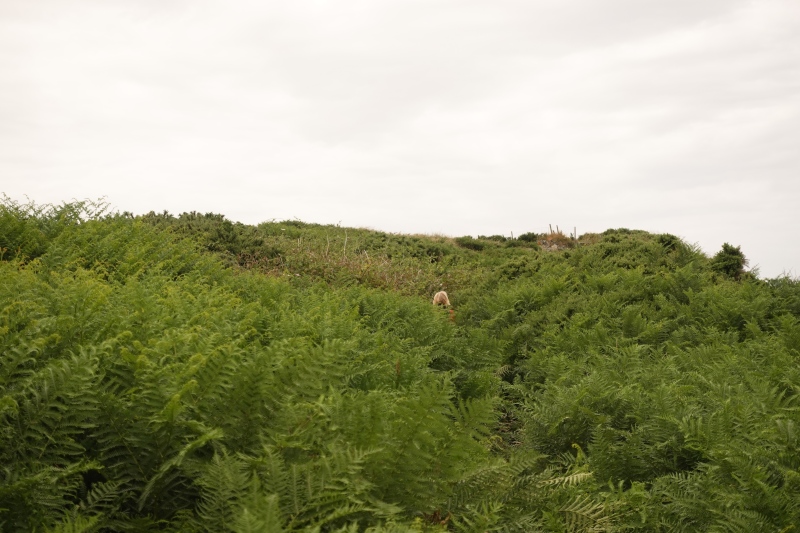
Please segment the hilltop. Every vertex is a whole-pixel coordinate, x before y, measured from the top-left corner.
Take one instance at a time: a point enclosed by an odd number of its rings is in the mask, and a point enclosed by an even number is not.
[[[0,208],[0,464],[0,526],[5,531],[554,531],[789,531],[800,522],[800,285],[793,279],[760,280],[748,271],[740,248],[727,244],[712,258],[672,235],[622,229],[578,236],[559,233],[466,237],[407,235],[290,221],[240,225],[219,214],[111,213],[88,201],[49,207],[5,200]],[[449,292],[456,320],[430,304],[434,291]]]
[[[526,232],[513,239],[499,235],[455,238],[432,235],[403,235],[365,229],[306,223],[299,221],[266,222],[255,226],[232,222],[220,214],[191,212],[178,215],[150,213],[139,217],[128,216],[196,240],[207,250],[225,255],[229,263],[275,275],[299,275],[334,284],[353,283],[410,294],[427,295],[441,288],[459,289],[474,286],[483,276],[496,269],[521,261],[538,261],[546,255],[540,252],[560,252],[558,261],[572,257],[571,264],[601,260],[607,267],[655,269],[694,262],[720,274],[737,278],[745,274],[746,259],[739,249],[728,245],[710,261],[698,249],[669,234],[651,234],[640,230],[610,229],[600,234],[566,235],[560,231],[540,234]]]

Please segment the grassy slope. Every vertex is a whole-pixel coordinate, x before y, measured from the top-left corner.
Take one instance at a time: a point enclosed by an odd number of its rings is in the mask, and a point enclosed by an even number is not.
[[[566,248],[547,252],[531,241],[393,235],[366,230],[290,222],[243,226],[216,215],[97,216],[92,205],[26,206],[6,201],[0,220],[0,245],[7,249],[0,273],[3,360],[0,396],[0,455],[5,466],[0,483],[0,521],[5,529],[224,531],[335,530],[491,530],[778,531],[800,522],[800,461],[797,446],[800,339],[800,287],[790,279],[762,281],[730,273],[673,236],[623,230],[583,236],[578,243],[552,234]],[[444,287],[457,311],[454,325],[429,304],[431,294]]]

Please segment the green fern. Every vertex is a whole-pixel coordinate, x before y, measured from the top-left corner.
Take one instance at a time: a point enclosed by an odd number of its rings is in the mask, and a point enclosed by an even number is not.
[[[591,498],[584,496],[577,496],[557,511],[563,516],[566,527],[568,531],[593,532],[599,532],[608,531],[611,525],[610,518],[607,514],[603,502],[595,502]]]

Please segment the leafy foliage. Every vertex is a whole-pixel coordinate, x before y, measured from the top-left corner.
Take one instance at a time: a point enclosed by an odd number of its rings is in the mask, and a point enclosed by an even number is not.
[[[58,207],[16,203],[5,198],[0,215],[0,393],[0,528],[4,531],[371,531],[782,531],[800,522],[800,369],[800,285],[793,279],[759,280],[743,271],[746,261],[737,247],[710,259],[675,237],[624,229],[568,238],[557,233],[538,236],[459,238],[408,236],[288,221],[246,226],[213,214],[105,214],[103,203],[79,202]],[[430,294],[446,287],[456,310],[455,319],[430,304]]]
[[[735,247],[727,243],[724,243],[721,250],[712,258],[711,265],[712,270],[720,273],[730,278],[737,280],[741,278],[744,273],[744,268],[748,262],[741,250],[739,246]]]

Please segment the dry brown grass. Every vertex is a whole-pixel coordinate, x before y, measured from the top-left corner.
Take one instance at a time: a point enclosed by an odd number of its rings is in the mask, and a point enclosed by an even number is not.
[[[242,268],[258,270],[272,276],[303,276],[339,285],[357,284],[379,289],[392,290],[409,295],[428,295],[445,287],[457,287],[469,280],[473,273],[462,268],[449,268],[442,272],[434,265],[412,259],[399,258],[391,259],[383,255],[371,255],[366,252],[337,253],[300,246],[281,256],[273,258],[243,255],[238,258],[238,263]]]
[[[566,235],[560,231],[544,234],[539,240],[539,244],[544,247],[555,247],[559,249],[574,248],[577,242],[571,237]]]

